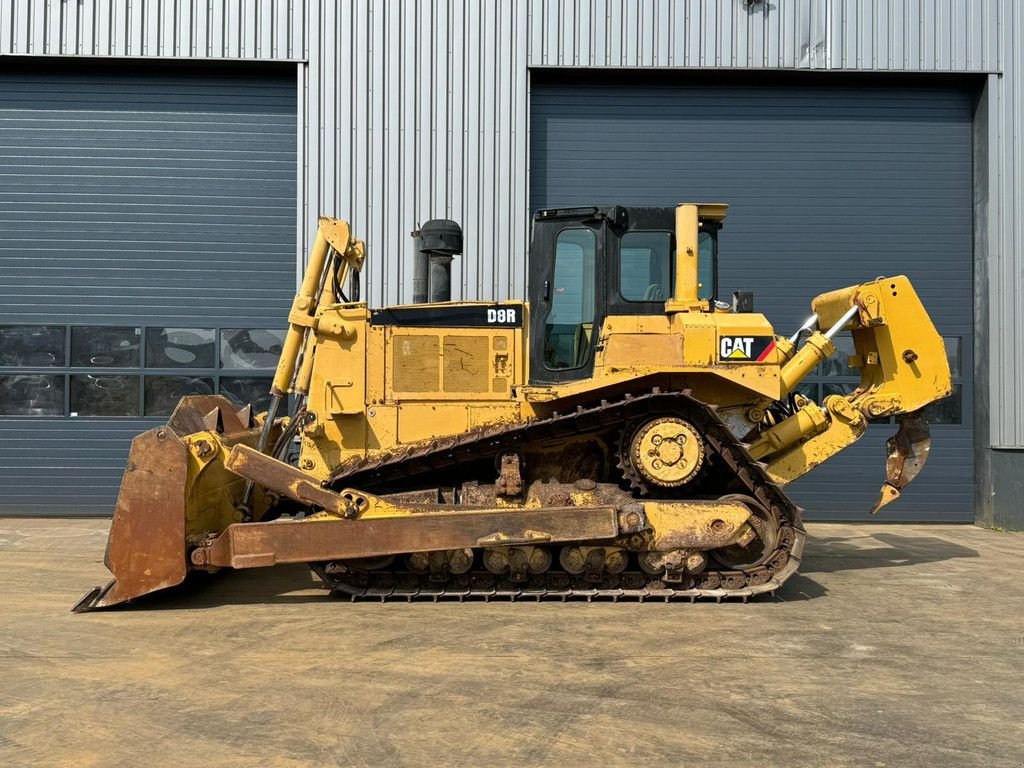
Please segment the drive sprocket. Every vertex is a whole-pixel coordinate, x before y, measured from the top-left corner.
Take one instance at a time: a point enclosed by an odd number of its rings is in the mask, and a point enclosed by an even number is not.
[[[623,432],[619,445],[620,460],[619,465],[630,484],[645,494],[653,491],[678,489],[694,480],[704,465],[706,453],[703,439],[699,431],[690,421],[674,415],[666,415],[628,426]]]

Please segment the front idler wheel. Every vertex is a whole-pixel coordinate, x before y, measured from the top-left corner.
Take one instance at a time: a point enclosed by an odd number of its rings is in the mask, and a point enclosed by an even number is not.
[[[751,515],[746,524],[751,527],[753,535],[746,537],[745,543],[738,543],[712,550],[708,553],[716,563],[727,570],[743,570],[760,566],[767,562],[778,547],[780,532],[780,523],[775,515],[752,497],[738,494],[722,496],[721,501],[741,502],[750,508]]]

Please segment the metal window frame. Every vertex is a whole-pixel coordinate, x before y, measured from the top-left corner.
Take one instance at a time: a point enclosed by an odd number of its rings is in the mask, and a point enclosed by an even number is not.
[[[244,326],[234,323],[229,326],[204,326],[201,330],[212,330],[214,335],[214,354],[213,367],[150,367],[146,366],[147,337],[149,328],[192,327],[185,324],[170,326],[165,324],[153,325],[78,324],[38,323],[2,323],[9,327],[37,327],[41,325],[64,325],[64,357],[62,366],[0,366],[0,376],[33,375],[47,375],[61,378],[63,382],[63,413],[59,415],[6,414],[3,418],[35,420],[50,419],[107,419],[159,421],[166,417],[145,415],[145,382],[149,376],[166,376],[199,377],[213,379],[215,393],[221,393],[221,378],[266,379],[269,388],[275,367],[221,369],[221,335],[224,330],[264,330],[284,333],[286,329],[261,326]],[[135,376],[138,382],[137,414],[72,416],[70,387],[71,377],[89,374]],[[140,333],[138,365],[133,367],[94,366],[71,366],[71,336],[73,327],[117,328],[124,327],[138,328]]]

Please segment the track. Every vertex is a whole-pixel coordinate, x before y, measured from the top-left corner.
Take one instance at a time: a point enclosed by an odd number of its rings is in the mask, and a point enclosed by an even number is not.
[[[429,576],[398,570],[358,570],[314,564],[313,569],[336,594],[355,600],[613,600],[656,601],[742,599],[773,593],[798,570],[805,540],[800,511],[717,416],[713,408],[693,398],[689,392],[653,392],[616,401],[511,426],[486,429],[405,447],[400,451],[343,465],[325,484],[334,488],[355,487],[372,491],[452,469],[491,456],[573,436],[618,434],[635,419],[664,414],[682,414],[699,428],[713,454],[724,464],[736,487],[721,491],[752,496],[779,521],[777,547],[757,566],[736,570],[716,570],[709,559],[708,570],[673,581],[632,570],[594,584],[560,571],[550,571],[517,584],[482,570],[436,582]]]

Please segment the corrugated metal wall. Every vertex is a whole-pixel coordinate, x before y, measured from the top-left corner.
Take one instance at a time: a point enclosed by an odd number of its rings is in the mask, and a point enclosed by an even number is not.
[[[996,67],[996,32],[1001,0],[797,0],[749,2],[734,0],[534,0],[530,4],[530,67],[581,67],[794,68],[935,71],[989,70]]]
[[[305,59],[306,0],[4,0],[0,9],[0,54],[169,57],[184,58],[218,58],[272,60]]]
[[[1024,298],[1024,198],[1018,192],[1024,159],[1024,66],[1019,41],[1024,38],[1024,12],[1014,0],[781,0],[745,3],[741,0],[422,0],[339,3],[334,0],[7,0],[0,8],[0,54],[134,56],[308,60],[301,81],[300,112],[304,121],[300,251],[320,211],[350,217],[371,246],[368,299],[375,302],[408,300],[409,232],[417,219],[440,214],[460,219],[466,227],[468,254],[458,262],[454,294],[459,298],[517,296],[523,292],[527,204],[528,67],[674,67],[820,70],[1001,72],[987,92],[991,118],[987,189],[980,192],[991,219],[977,222],[987,232],[990,311],[991,443],[999,447],[1024,447],[1024,330],[1019,309]]]
[[[982,239],[988,243],[988,254],[978,254],[985,258],[988,278],[989,312],[988,343],[989,354],[990,440],[993,447],[1024,448],[1024,193],[1020,190],[1024,182],[1024,16],[1024,10],[1019,3],[1009,0],[1002,3],[999,29],[1000,77],[990,77],[987,92],[989,121],[988,142],[988,190],[976,191],[976,199],[983,200],[990,219],[977,224],[987,227]]]
[[[525,287],[528,103],[526,4],[520,0],[500,2],[337,3],[323,0],[311,16],[309,38],[321,43],[312,47],[304,85],[304,115],[310,137],[302,163],[308,197],[303,212],[307,234],[314,229],[317,212],[351,218],[356,232],[368,242],[367,300],[376,304],[411,300],[412,243],[409,234],[417,222],[436,217],[456,218],[464,228],[466,253],[453,264],[453,297],[457,299],[522,297]]]

